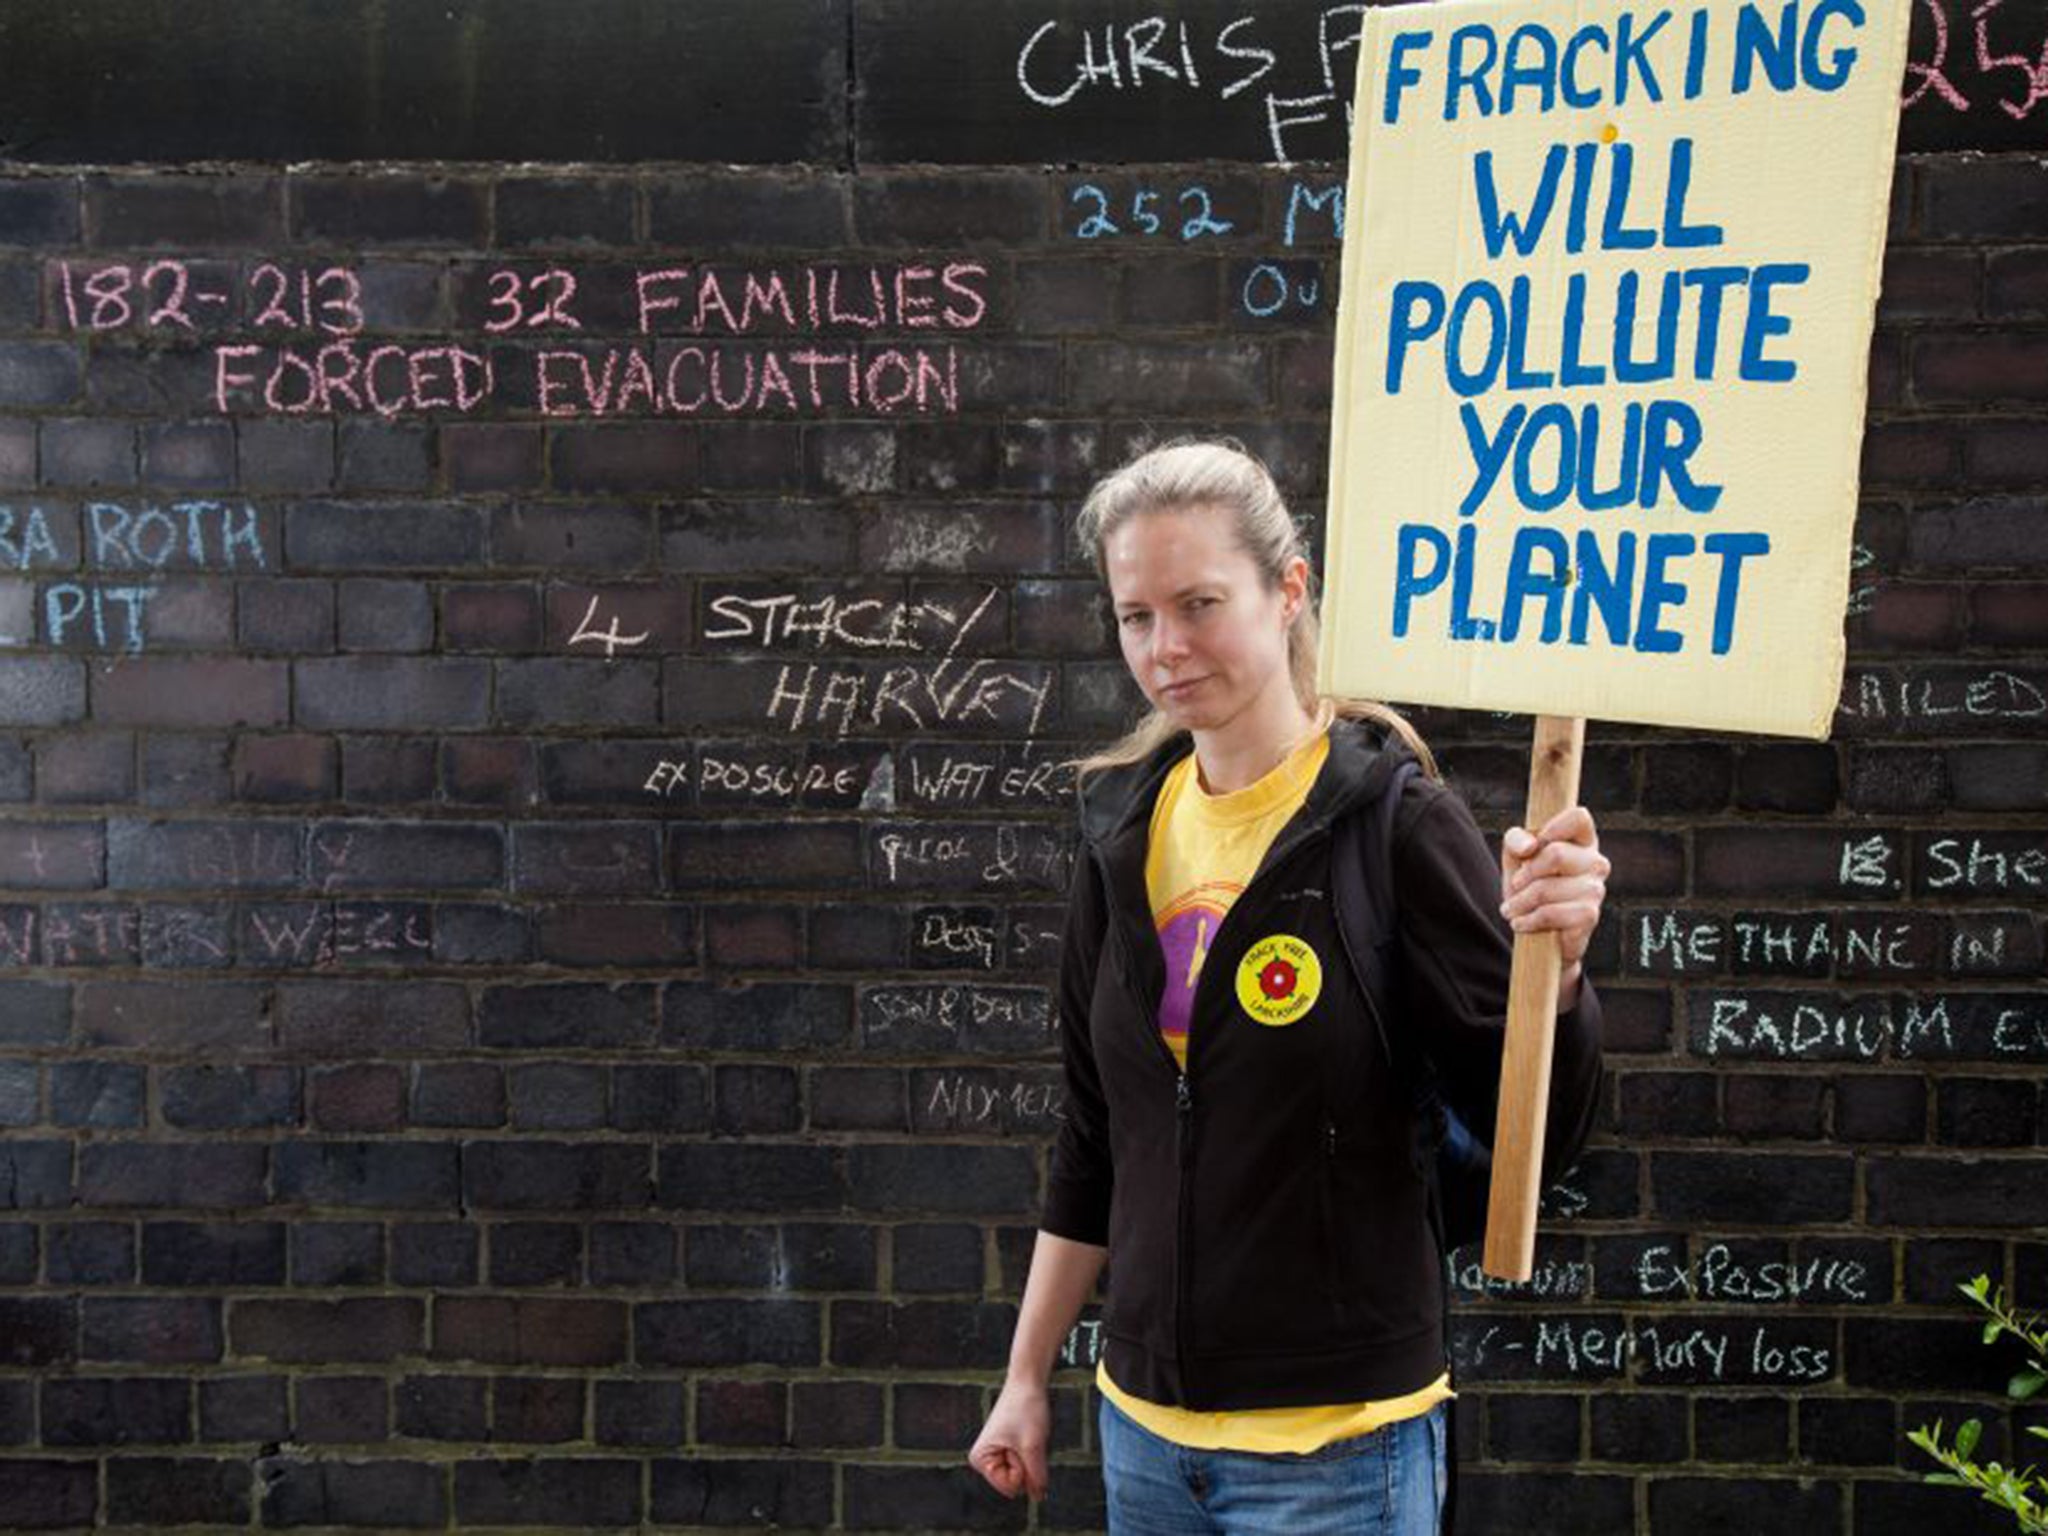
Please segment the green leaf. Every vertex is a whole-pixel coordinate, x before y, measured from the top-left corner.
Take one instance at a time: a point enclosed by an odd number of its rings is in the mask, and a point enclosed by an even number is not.
[[[2027,1400],[2037,1394],[2048,1381],[2048,1372],[2030,1368],[2021,1371],[2013,1376],[2008,1385],[2008,1396],[2014,1400]]]
[[[1982,1333],[1982,1342],[1987,1345],[1994,1343],[2005,1329],[2002,1321],[1995,1318],[1983,1324]]]
[[[1982,1428],[1981,1421],[1973,1418],[1965,1421],[1958,1428],[1955,1441],[1955,1452],[1959,1458],[1969,1459],[1980,1440]]]
[[[1967,1297],[1973,1300],[1982,1301],[1988,1293],[1990,1285],[1988,1275],[1980,1273],[1967,1283],[1957,1285],[1958,1290]]]

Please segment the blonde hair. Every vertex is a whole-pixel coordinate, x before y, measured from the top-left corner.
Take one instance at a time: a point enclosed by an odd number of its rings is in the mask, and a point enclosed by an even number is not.
[[[1226,513],[1232,534],[1268,586],[1277,586],[1288,563],[1302,554],[1301,536],[1267,467],[1236,441],[1178,439],[1149,450],[1097,482],[1086,498],[1077,521],[1077,535],[1106,584],[1106,547],[1110,537],[1137,515],[1212,506]],[[1404,741],[1431,777],[1440,776],[1432,753],[1411,724],[1394,709],[1375,701],[1325,695],[1318,690],[1316,673],[1320,631],[1314,573],[1311,569],[1309,591],[1288,632],[1288,671],[1303,710],[1320,719],[1326,705],[1337,717],[1372,721],[1386,727]],[[1082,775],[1143,760],[1174,735],[1176,727],[1158,710],[1149,710],[1130,732],[1100,751],[1077,760]]]

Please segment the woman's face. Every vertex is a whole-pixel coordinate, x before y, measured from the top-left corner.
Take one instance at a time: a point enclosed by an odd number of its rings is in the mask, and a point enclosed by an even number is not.
[[[1251,558],[1232,537],[1228,512],[1210,505],[1140,513],[1124,523],[1104,542],[1105,567],[1124,660],[1147,699],[1179,728],[1203,732],[1224,729],[1254,703],[1270,703],[1274,690],[1292,696],[1287,655],[1287,631],[1306,594],[1306,564],[1293,560],[1276,587],[1263,581]]]

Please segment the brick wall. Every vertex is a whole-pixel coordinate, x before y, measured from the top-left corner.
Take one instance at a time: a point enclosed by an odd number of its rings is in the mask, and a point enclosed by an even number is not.
[[[1270,458],[1302,513],[1319,518],[1339,204],[1335,168],[1204,161],[1080,169],[275,166],[10,166],[0,197],[0,1526],[1092,1528],[1100,1524],[1084,1321],[1058,1383],[1055,1497],[1033,1516],[986,1493],[961,1464],[1003,1363],[1060,1091],[1046,985],[1071,838],[1064,757],[1113,730],[1134,701],[1067,526],[1091,477],[1164,434],[1228,430]],[[1990,1453],[2025,1458],[2002,1378],[1952,1288],[1982,1270],[2048,1306],[2048,1004],[2042,991],[2048,855],[2048,174],[2037,157],[1956,152],[1901,159],[1872,379],[1849,666],[1835,740],[1818,746],[1595,725],[1584,776],[1617,872],[1593,967],[1609,1004],[1611,1087],[1596,1145],[1555,1193],[1533,1283],[1508,1292],[1459,1263],[1465,1532],[1995,1531],[1964,1496],[1917,1486],[1907,1427],[1984,1415]],[[1493,828],[1520,811],[1527,721],[1422,713],[1452,778]]]

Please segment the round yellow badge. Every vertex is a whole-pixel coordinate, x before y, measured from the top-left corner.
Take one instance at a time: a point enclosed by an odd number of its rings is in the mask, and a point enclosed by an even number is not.
[[[1309,944],[1290,935],[1274,935],[1256,941],[1244,955],[1236,972],[1236,994],[1248,1016],[1268,1027],[1291,1025],[1309,1011],[1319,996],[1322,981],[1320,961]]]

